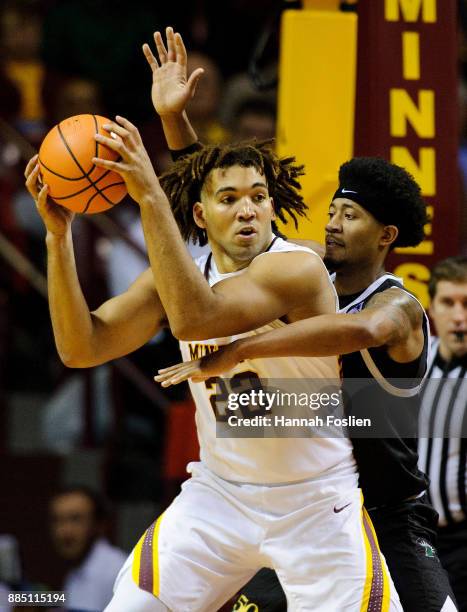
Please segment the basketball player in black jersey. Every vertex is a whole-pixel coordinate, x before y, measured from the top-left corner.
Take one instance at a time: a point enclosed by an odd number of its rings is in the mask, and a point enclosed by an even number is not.
[[[384,261],[389,251],[396,246],[416,246],[423,238],[423,227],[427,220],[419,186],[405,170],[378,158],[355,158],[340,167],[338,188],[329,207],[329,219],[326,229],[326,264],[333,271],[342,314],[321,316],[301,321],[277,330],[238,341],[203,359],[167,368],[155,378],[165,385],[177,383],[188,378],[199,380],[220,374],[246,358],[292,355],[342,355],[344,381],[357,378],[377,378],[378,393],[373,397],[386,431],[391,431],[391,438],[352,438],[360,475],[360,487],[405,612],[438,612],[456,609],[447,576],[441,566],[435,550],[437,515],[426,499],[427,478],[417,467],[417,443],[393,417],[398,411],[410,409],[425,371],[429,338],[426,316],[419,302],[404,289],[399,279],[384,271]],[[273,571],[263,570],[243,590],[235,608],[241,611],[242,605],[257,604],[260,612],[286,610],[286,602],[277,586],[277,579]]]

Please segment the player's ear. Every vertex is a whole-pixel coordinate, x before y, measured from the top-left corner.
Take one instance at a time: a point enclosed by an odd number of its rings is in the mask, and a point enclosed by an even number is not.
[[[393,225],[388,225],[383,227],[382,234],[381,233],[380,243],[382,247],[390,246],[397,238],[399,231],[397,227]]]
[[[193,207],[193,217],[195,222],[198,227],[202,229],[206,229],[205,215],[204,206],[201,202],[196,202]]]
[[[275,206],[273,198],[271,196],[270,200],[271,204],[271,218],[272,220],[276,220]]]

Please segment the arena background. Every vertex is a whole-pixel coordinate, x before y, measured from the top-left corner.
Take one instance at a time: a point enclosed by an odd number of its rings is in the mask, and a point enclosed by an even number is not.
[[[293,153],[308,168],[303,190],[310,207],[310,221],[303,223],[295,236],[321,240],[326,208],[335,189],[337,166],[354,154],[380,155],[407,167],[420,183],[432,217],[425,241],[415,249],[398,250],[390,259],[390,269],[401,275],[425,304],[429,270],[439,258],[467,252],[465,186],[467,178],[466,133],[467,88],[467,6],[465,0],[370,0],[286,2],[267,0],[237,0],[158,3],[91,0],[3,1],[0,11],[0,280],[0,533],[14,536],[0,541],[0,580],[19,588],[58,589],[66,568],[52,550],[48,528],[47,503],[53,491],[64,484],[85,483],[103,492],[113,504],[110,538],[128,551],[149,523],[174,496],[185,476],[184,466],[197,452],[192,405],[185,386],[162,392],[150,379],[159,366],[178,361],[178,348],[170,334],[163,334],[131,356],[92,370],[67,370],[58,359],[53,343],[46,298],[44,229],[23,184],[23,169],[50,127],[66,116],[88,112],[112,116],[118,113],[137,123],[158,172],[169,163],[161,128],[150,101],[151,78],[140,44],[152,41],[152,32],[169,24],[182,33],[190,55],[190,70],[201,65],[206,70],[188,112],[203,142],[276,135],[279,153]],[[74,232],[80,278],[91,308],[123,290],[147,264],[136,206],[125,200],[109,214],[75,219]]]

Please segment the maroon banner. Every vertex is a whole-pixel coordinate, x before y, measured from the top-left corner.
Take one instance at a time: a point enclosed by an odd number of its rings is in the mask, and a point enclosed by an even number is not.
[[[416,293],[426,306],[428,299],[426,285],[432,265],[441,259],[460,253],[460,182],[458,170],[457,33],[456,0],[359,0],[358,7],[359,20],[355,138],[355,155],[378,155],[406,168],[420,184],[432,221],[426,228],[426,239],[416,248],[398,249],[389,257],[388,268],[405,279],[407,287]]]

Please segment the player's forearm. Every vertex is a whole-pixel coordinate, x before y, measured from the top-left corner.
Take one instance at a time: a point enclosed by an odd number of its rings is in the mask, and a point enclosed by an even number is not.
[[[88,306],[82,293],[77,274],[73,248],[71,231],[63,236],[48,234],[46,240],[48,255],[48,287],[49,307],[56,346],[61,359],[66,366],[73,367],[85,367],[91,364],[87,364],[87,357],[92,350],[92,321]]]
[[[375,346],[375,338],[371,327],[357,315],[348,315],[337,314],[333,315],[322,315],[292,323],[284,327],[266,333],[248,337],[238,342],[237,353],[239,360],[259,358],[289,356],[329,356],[348,353]]]
[[[156,288],[168,319],[172,333],[178,338],[185,340],[191,329],[195,329],[202,325],[212,312],[216,297],[190,256],[171,211],[169,201],[160,187],[157,192],[152,194],[146,201],[140,203],[142,223],[150,262]]]
[[[174,151],[184,149],[198,141],[197,135],[187,117],[186,110],[181,113],[170,114],[161,116],[161,120],[166,141],[169,149]]]

